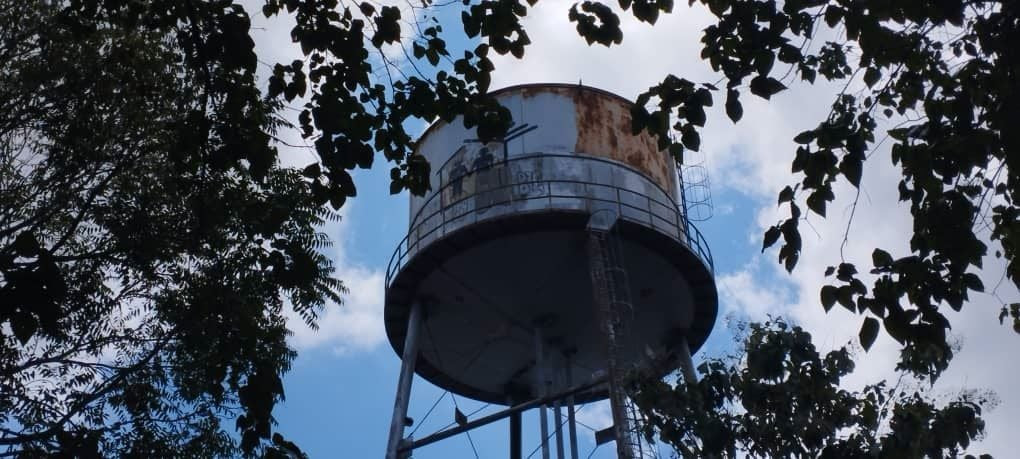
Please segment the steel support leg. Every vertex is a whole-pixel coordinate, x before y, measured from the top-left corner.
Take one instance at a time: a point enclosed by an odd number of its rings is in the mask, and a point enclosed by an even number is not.
[[[554,408],[553,408],[555,420],[555,439],[556,443],[557,459],[565,459],[563,432],[562,431],[562,419],[561,402],[558,398],[554,403]]]
[[[522,459],[522,417],[520,412],[516,412],[510,415],[510,459]]]
[[[415,367],[418,356],[419,334],[422,316],[422,304],[418,301],[414,301],[410,311],[402,358],[402,363],[398,383],[390,429],[386,454],[386,459],[398,459],[398,450],[403,440],[403,434],[406,423],[408,405]]]
[[[685,381],[689,383],[697,383],[697,375],[694,367],[692,358],[686,337],[682,337],[679,344],[680,360],[681,368]]]
[[[568,430],[570,449],[570,455],[571,459],[578,459],[578,451],[576,427],[574,395],[572,394],[566,397],[568,422]],[[566,356],[566,387],[572,387],[572,370],[570,357]]]
[[[536,383],[540,397],[545,397],[547,395],[543,342],[541,331],[536,329],[534,334],[535,338],[536,362],[535,366],[536,374]],[[549,435],[548,431],[547,404],[543,403],[539,408],[542,459],[550,459],[550,451],[548,441]]]

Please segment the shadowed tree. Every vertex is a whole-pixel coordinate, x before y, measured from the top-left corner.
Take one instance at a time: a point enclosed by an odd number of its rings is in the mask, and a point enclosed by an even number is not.
[[[83,456],[200,457],[233,454],[237,443],[220,424],[236,420],[242,448],[251,453],[271,431],[271,409],[283,396],[281,376],[295,355],[287,345],[283,308],[290,307],[311,324],[328,300],[338,302],[344,286],[332,277],[331,262],[317,251],[330,242],[316,227],[336,217],[314,197],[308,178],[279,166],[269,138],[277,127],[274,103],[258,99],[252,72],[210,60],[201,69],[181,64],[182,51],[190,47],[127,9],[92,22],[46,2],[0,2],[0,105],[0,369],[0,451],[29,458],[63,452]]]
[[[105,0],[23,3],[0,0],[0,328],[0,444],[16,455],[100,448],[111,454],[157,455],[166,451],[234,452],[235,441],[220,424],[235,418],[242,450],[247,454],[292,452],[296,447],[272,433],[272,407],[283,396],[280,378],[295,354],[286,345],[283,309],[290,306],[309,323],[344,290],[318,249],[330,242],[315,229],[357,192],[349,170],[371,167],[378,153],[391,163],[392,191],[424,192],[430,166],[413,152],[407,121],[463,118],[484,140],[502,134],[510,125],[509,113],[488,96],[494,54],[521,57],[530,41],[521,21],[534,3],[511,0],[392,4],[365,2],[266,0],[259,13],[286,18],[303,58],[275,64],[265,93],[254,78],[259,56],[250,37],[250,12],[226,0]],[[698,150],[707,108],[721,95],[730,120],[741,120],[743,97],[770,99],[793,84],[810,85],[820,78],[845,84],[824,120],[794,139],[800,146],[790,156],[793,182],[777,199],[791,213],[764,234],[766,248],[780,241],[779,260],[792,271],[802,251],[798,226],[806,210],[824,217],[837,180],[858,186],[877,137],[892,139],[890,161],[903,172],[898,187],[914,222],[909,253],[897,258],[876,247],[868,278],[842,258],[825,273],[836,279],[820,291],[821,307],[839,305],[863,316],[859,339],[866,350],[882,330],[902,344],[899,369],[934,380],[952,358],[943,308],[963,309],[970,292],[984,290],[978,274],[990,243],[1007,264],[1006,278],[1020,283],[1017,150],[1020,97],[1020,5],[1013,1],[699,0],[717,19],[702,33],[703,57],[721,77],[717,83],[696,83],[671,74],[639,97],[632,128],[658,134],[661,148],[680,162],[685,150]],[[622,42],[619,13],[652,23],[675,7],[672,0],[621,0],[614,5],[586,0],[564,9],[584,41],[609,46]],[[285,123],[279,111],[287,103],[300,103],[297,126],[312,145],[316,161],[299,171],[281,167],[273,136]],[[998,317],[1020,331],[1020,304],[1006,304]],[[436,15],[461,13],[461,30],[443,30]],[[447,49],[449,34],[478,44],[467,51]],[[402,52],[408,65],[394,64],[384,49]]]
[[[845,389],[842,383],[854,370],[853,354],[845,347],[821,355],[812,343],[810,334],[781,320],[773,320],[763,324],[751,324],[739,341],[738,353],[725,357],[708,359],[700,365],[701,379],[692,385],[680,381],[674,386],[653,378],[636,378],[633,390],[635,402],[647,416],[644,432],[651,439],[658,439],[671,446],[683,457],[787,457],[858,458],[959,457],[984,431],[983,408],[994,407],[997,400],[993,393],[976,391],[966,392],[945,400],[921,390],[907,389],[903,375],[892,388],[882,381],[855,391]]]

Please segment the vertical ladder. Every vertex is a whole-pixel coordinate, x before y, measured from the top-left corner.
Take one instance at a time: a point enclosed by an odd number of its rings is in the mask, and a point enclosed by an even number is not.
[[[659,459],[658,451],[653,443],[649,442],[645,437],[641,429],[645,422],[645,418],[640,412],[636,404],[631,399],[626,398],[626,416],[628,420],[630,429],[629,436],[629,440],[631,443],[631,450],[635,459]]]
[[[626,332],[625,321],[633,316],[633,306],[630,299],[629,284],[626,272],[623,265],[620,243],[611,231],[612,223],[599,225],[594,220],[588,227],[588,247],[589,265],[595,303],[598,309],[607,344],[607,373],[609,385],[609,397],[614,425],[613,427],[619,459],[636,459],[642,457],[641,437],[634,408],[629,402],[624,389],[627,369],[620,366],[620,354]]]

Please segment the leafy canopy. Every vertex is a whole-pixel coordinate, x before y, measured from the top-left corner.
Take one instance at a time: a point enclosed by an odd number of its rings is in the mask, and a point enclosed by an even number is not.
[[[160,26],[158,16],[138,12],[139,2],[99,11],[77,3],[63,8],[46,2],[0,2],[0,228],[0,452],[31,458],[61,453],[84,457],[115,456],[143,457],[233,455],[238,442],[220,424],[235,421],[241,448],[250,453],[262,450],[263,439],[270,439],[273,405],[283,397],[281,378],[295,355],[286,343],[285,306],[312,324],[328,301],[339,302],[344,285],[331,277],[333,266],[318,250],[330,242],[317,228],[335,215],[320,205],[307,178],[278,164],[271,136],[278,126],[276,102],[260,99],[252,69],[225,58],[212,61],[216,41],[248,34],[242,14],[229,8],[203,5],[207,25],[190,23],[177,35]]]
[[[27,454],[96,446],[125,454],[173,450],[232,451],[235,442],[220,426],[221,419],[234,417],[245,453],[291,451],[293,445],[272,434],[272,406],[283,396],[280,376],[294,357],[285,340],[284,300],[309,323],[344,290],[317,249],[328,243],[315,228],[357,191],[349,170],[372,166],[377,151],[391,163],[392,191],[424,192],[430,165],[413,152],[407,121],[462,118],[484,138],[496,137],[510,127],[509,113],[488,96],[494,54],[521,57],[531,42],[521,22],[535,1],[501,0],[410,4],[342,3],[338,0],[266,0],[261,14],[286,17],[304,58],[275,64],[265,93],[254,78],[260,60],[250,36],[250,12],[225,0],[75,0],[23,4],[5,0],[0,1],[0,139],[0,215],[1,374],[0,445]],[[1020,283],[1017,157],[1020,68],[1015,43],[1020,43],[1020,3],[1004,0],[787,0],[692,0],[717,16],[702,35],[702,55],[721,76],[719,83],[696,83],[671,74],[639,97],[633,129],[651,131],[679,162],[687,149],[697,150],[713,99],[724,94],[726,115],[739,122],[744,97],[773,98],[791,85],[830,79],[855,89],[836,95],[830,115],[794,139],[800,146],[789,156],[796,181],[778,196],[791,215],[765,232],[765,248],[780,242],[779,261],[792,271],[802,253],[799,225],[807,211],[824,217],[838,179],[859,187],[868,155],[886,134],[892,139],[891,162],[901,169],[900,197],[909,204],[914,227],[909,253],[896,256],[876,247],[868,278],[843,259],[828,271],[835,283],[819,291],[822,307],[842,306],[862,315],[861,344],[868,349],[882,330],[903,345],[899,368],[935,379],[952,359],[943,307],[962,309],[971,292],[984,290],[978,274],[990,240],[1007,263],[1007,279]],[[671,0],[622,0],[615,4],[582,1],[564,11],[587,43],[611,46],[622,41],[619,13],[652,24],[675,7]],[[299,172],[280,166],[275,139],[286,103],[300,103],[297,127],[312,144],[316,161]],[[461,15],[462,30],[444,31],[435,15],[453,9]],[[478,41],[474,49],[453,51],[446,45],[450,33]],[[1000,315],[1020,332],[1020,305],[1004,305]],[[406,72],[383,51],[401,49],[412,69]]]
[[[701,379],[694,383],[679,382],[674,386],[653,378],[640,378],[635,381],[634,400],[648,417],[644,430],[650,438],[655,436],[674,447],[682,457],[764,457],[860,458],[957,457],[984,433],[985,424],[981,416],[983,408],[995,405],[994,394],[966,391],[943,403],[925,392],[906,390],[903,378],[891,388],[884,381],[853,391],[843,389],[842,383],[854,370],[853,356],[846,346],[821,356],[812,343],[810,334],[781,320],[773,320],[763,324],[751,324],[741,342],[741,352],[732,356],[707,360],[700,365]]]

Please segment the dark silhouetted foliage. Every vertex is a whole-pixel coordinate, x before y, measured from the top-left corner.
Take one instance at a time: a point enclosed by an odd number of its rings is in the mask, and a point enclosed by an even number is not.
[[[427,190],[430,165],[414,151],[407,121],[462,118],[483,140],[501,135],[511,124],[509,112],[488,96],[494,54],[521,57],[531,42],[521,21],[535,1],[501,0],[408,4],[416,17],[404,19],[401,7],[368,2],[265,0],[259,14],[287,19],[304,59],[274,64],[264,93],[255,78],[259,57],[251,37],[250,12],[228,0],[74,0],[41,3],[0,0],[0,409],[0,446],[28,455],[101,449],[108,455],[156,456],[166,452],[291,454],[297,447],[272,433],[272,408],[283,395],[280,378],[295,355],[285,344],[284,308],[292,308],[309,323],[344,290],[318,249],[329,242],[316,228],[357,192],[350,170],[371,167],[378,153],[391,163],[391,192]],[[843,260],[825,273],[836,280],[820,291],[821,307],[842,306],[864,317],[858,336],[866,349],[884,332],[902,344],[899,369],[934,380],[952,359],[943,307],[962,310],[971,292],[985,289],[978,276],[989,239],[999,245],[1010,282],[1020,283],[1020,167],[1018,158],[1020,106],[1020,3],[1009,0],[690,0],[710,10],[716,19],[702,34],[702,56],[722,78],[715,85],[670,75],[639,97],[633,112],[634,131],[651,131],[679,162],[686,149],[698,150],[715,94],[725,91],[725,114],[735,123],[743,118],[742,97],[779,98],[785,89],[825,79],[860,88],[837,95],[826,118],[794,139],[800,146],[790,156],[793,184],[778,196],[791,215],[765,232],[764,248],[780,243],[778,260],[792,271],[801,255],[802,207],[824,218],[837,179],[859,187],[876,138],[891,137],[891,162],[901,169],[900,198],[909,203],[914,226],[909,253],[898,256],[876,247],[868,279]],[[563,10],[586,42],[608,46],[622,42],[621,11],[650,24],[673,9],[673,0],[620,0],[616,6],[588,0]],[[279,112],[288,103],[300,103],[296,126],[313,146],[315,162],[300,170],[281,167],[275,134],[286,123]],[[459,9],[463,30],[444,31],[436,17],[437,8]],[[414,71],[400,72],[381,49],[403,45]],[[1009,304],[999,314],[1020,332],[1020,305]],[[455,54],[446,45],[450,33],[478,44]],[[220,425],[223,419],[236,420],[239,442]],[[897,406],[926,408],[903,398]],[[708,380],[729,370],[712,367]]]
[[[647,416],[646,434],[673,446],[682,457],[753,457],[870,458],[959,457],[973,441],[983,434],[982,408],[996,403],[993,394],[977,392],[964,393],[948,401],[937,402],[933,396],[899,387],[888,387],[884,381],[856,391],[844,389],[842,383],[854,370],[854,361],[850,352],[844,347],[821,356],[812,343],[810,334],[781,320],[775,320],[764,324],[751,324],[740,354],[726,358],[709,359],[700,365],[701,379],[695,384],[677,383],[675,387],[656,379],[639,379],[634,390],[634,400]]]
[[[236,420],[241,449],[254,454],[271,435],[272,408],[283,396],[281,377],[296,354],[286,345],[285,306],[312,323],[328,301],[338,302],[344,286],[331,276],[334,267],[317,250],[330,241],[316,227],[335,216],[314,195],[310,181],[297,171],[280,167],[271,143],[276,105],[260,98],[254,84],[254,66],[210,58],[216,33],[246,35],[247,31],[187,25],[179,35],[152,22],[160,18],[139,12],[137,2],[101,12],[80,3],[64,9],[41,2],[3,2],[0,12],[0,236],[0,450],[26,457],[72,454],[76,457],[204,457],[235,454],[236,442],[220,424]],[[207,13],[229,25],[243,19],[239,12],[209,4]]]

